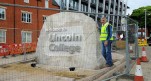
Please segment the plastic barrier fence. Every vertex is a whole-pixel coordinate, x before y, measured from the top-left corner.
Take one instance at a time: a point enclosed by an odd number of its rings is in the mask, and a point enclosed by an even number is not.
[[[37,51],[36,50],[36,45],[37,47],[36,42],[34,42],[32,43],[18,44],[14,44],[4,45],[0,45],[0,56],[4,56],[5,57],[9,55],[19,55],[25,53],[23,52],[28,53]]]
[[[148,44],[147,45],[147,40],[145,39],[138,39],[138,45],[141,46],[147,46]]]

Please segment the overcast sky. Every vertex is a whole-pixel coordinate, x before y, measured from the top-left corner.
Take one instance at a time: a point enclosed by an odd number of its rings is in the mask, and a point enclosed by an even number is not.
[[[128,6],[131,8],[127,10],[127,13],[131,14],[133,10],[143,6],[151,6],[151,0],[128,0]],[[127,0],[125,0],[125,1],[126,1]]]

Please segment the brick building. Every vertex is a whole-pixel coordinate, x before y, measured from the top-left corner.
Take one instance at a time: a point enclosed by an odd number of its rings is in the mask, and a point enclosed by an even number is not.
[[[43,23],[46,18],[46,16],[57,13],[60,11],[47,10],[35,8],[27,8],[23,6],[27,6],[32,7],[30,6],[38,7],[36,6],[43,8],[60,8],[57,6],[55,6],[53,0],[0,0],[0,3],[9,4],[13,4],[22,5],[23,7],[16,6],[0,5],[0,41],[1,45],[3,43],[10,44],[14,43],[31,42],[37,42],[37,41],[39,34],[40,30],[42,27]]]
[[[145,28],[139,28],[138,31],[138,38],[145,38]],[[146,30],[146,34],[147,40],[150,36],[151,38],[151,31],[148,27]]]

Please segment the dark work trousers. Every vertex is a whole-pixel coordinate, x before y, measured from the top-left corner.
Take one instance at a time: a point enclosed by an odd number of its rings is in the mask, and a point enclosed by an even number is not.
[[[106,64],[110,66],[112,66],[113,65],[111,51],[111,47],[112,41],[110,40],[109,39],[108,44],[107,46],[104,45],[104,41],[102,41],[102,54],[106,61]]]

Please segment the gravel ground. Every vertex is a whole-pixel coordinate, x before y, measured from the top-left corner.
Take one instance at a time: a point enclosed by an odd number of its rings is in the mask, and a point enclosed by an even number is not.
[[[0,68],[0,81],[71,81],[74,79],[72,78],[77,78],[82,77],[80,76],[74,76],[75,74],[78,75],[75,73],[71,73],[67,72],[66,74],[68,74],[67,76],[71,75],[67,79],[66,75],[61,72],[56,72],[58,73],[53,74],[47,71],[42,71],[41,69],[37,68],[33,70],[32,69],[34,68],[29,68],[30,64],[14,64],[13,67],[7,66],[6,66],[2,68]],[[147,57],[149,60],[149,62],[141,63],[143,73],[144,81],[151,81],[151,76],[150,78],[151,72],[151,47],[147,46],[149,47],[146,47]],[[135,68],[136,68],[135,65],[134,66],[131,70],[130,74],[132,74],[132,76],[123,76],[117,78],[119,79],[113,79],[110,81],[132,81],[134,80]],[[13,63],[18,61],[22,61],[24,58],[21,56],[16,56],[18,57],[13,58],[15,57],[8,57],[8,59],[1,59],[0,64],[1,66],[1,64]],[[116,52],[119,53],[123,55],[125,54],[125,50],[121,50]],[[141,52],[141,47],[139,47],[140,51],[139,50],[140,57],[142,53]],[[31,55],[27,55],[27,59],[29,57],[31,57],[32,53]],[[132,57],[135,54],[131,54]],[[91,73],[95,72],[96,71],[92,71]],[[85,77],[85,76],[81,76],[83,77]],[[11,70],[14,69],[16,70]],[[11,65],[13,64],[9,64]],[[6,69],[7,67],[7,71]]]
[[[73,78],[70,78],[58,76],[52,76],[54,75],[58,75],[51,72],[49,72],[46,70],[42,70],[44,69],[30,67],[30,63],[23,63],[25,64],[21,63],[16,63],[18,64],[10,64],[2,68],[0,68],[0,81],[73,81]]]
[[[54,67],[50,66],[52,67],[44,66],[43,64],[43,66],[38,64],[36,68],[34,68],[30,66],[31,62],[30,61],[28,62],[18,63],[16,62],[24,61],[24,55],[19,55],[15,57],[8,56],[8,58],[2,59],[0,59],[0,81],[74,81],[74,79],[79,79],[89,76],[93,75],[93,74],[98,72],[98,70],[92,70],[86,69],[78,68],[77,67],[75,71],[69,71],[69,68],[62,68]],[[116,54],[118,53],[113,53],[114,56],[113,57],[114,62],[115,62],[120,59],[125,57],[122,55]],[[31,57],[34,58],[34,55],[32,54],[27,54],[26,57],[26,59],[31,59]]]

